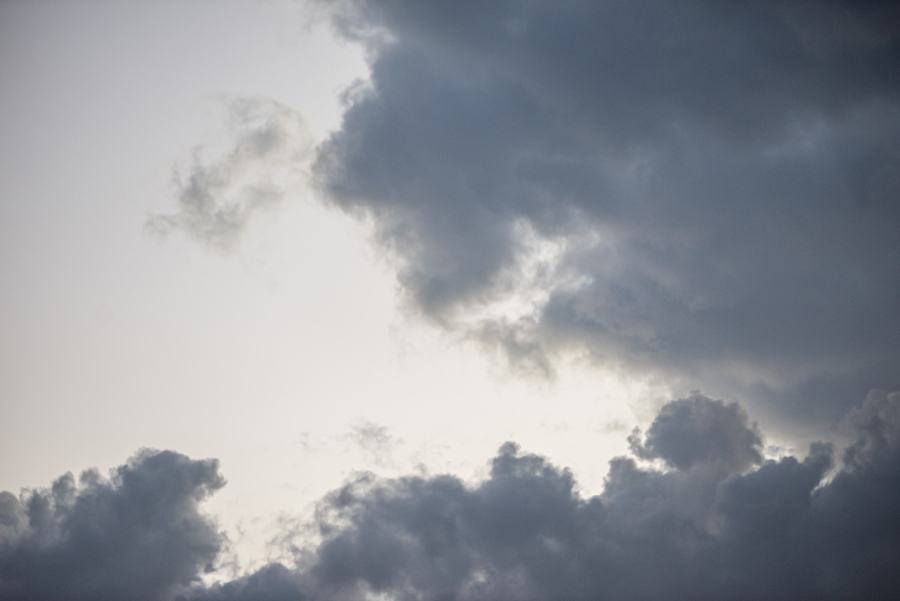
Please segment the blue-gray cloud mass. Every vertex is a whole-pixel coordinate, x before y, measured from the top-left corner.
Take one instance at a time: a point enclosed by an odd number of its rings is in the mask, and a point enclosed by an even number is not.
[[[319,149],[315,172],[319,186],[335,206],[374,219],[380,241],[397,261],[400,282],[415,308],[431,320],[505,349],[513,364],[550,373],[559,352],[587,353],[601,363],[673,375],[698,388],[767,403],[784,417],[833,421],[870,389],[900,389],[900,18],[900,8],[894,2],[712,2],[704,0],[504,1],[326,0],[341,35],[367,45],[372,81],[349,92],[342,127]],[[525,299],[518,314],[490,311],[511,298]]]
[[[197,578],[215,562],[225,539],[197,503],[223,484],[214,461],[193,461],[176,453],[144,451],[106,480],[89,470],[77,486],[70,474],[59,479],[50,489],[0,494],[0,598],[21,601],[61,599],[180,601],[285,601],[389,599],[417,601],[516,599],[524,601],[577,600],[894,599],[900,579],[900,394],[873,393],[845,418],[854,440],[836,463],[831,445],[814,443],[805,457],[762,458],[762,434],[741,407],[697,395],[667,403],[643,437],[633,434],[634,456],[614,458],[601,494],[584,498],[572,473],[506,442],[491,462],[490,475],[480,483],[466,483],[450,474],[387,479],[361,473],[321,500],[313,525],[319,540],[298,540],[294,565],[273,564],[231,581],[206,587]]]
[[[167,598],[174,587],[190,585],[202,571],[211,570],[225,540],[214,522],[199,511],[198,503],[225,484],[216,461],[195,461],[176,453],[143,451],[105,478],[95,470],[84,471],[77,482],[71,473],[62,476],[48,489],[26,491],[18,498],[8,492],[0,492],[0,599],[7,601],[54,600],[89,601],[151,601]]]

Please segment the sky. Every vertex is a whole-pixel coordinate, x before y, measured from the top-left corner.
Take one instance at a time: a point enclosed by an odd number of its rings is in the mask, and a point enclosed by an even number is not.
[[[887,599],[900,583],[900,45],[900,10],[889,2],[526,1],[342,0],[3,2],[0,11],[0,492],[0,598],[9,599],[259,600],[316,599]]]

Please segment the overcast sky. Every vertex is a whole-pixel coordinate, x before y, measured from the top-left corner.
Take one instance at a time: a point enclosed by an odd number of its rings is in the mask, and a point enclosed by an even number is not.
[[[888,598],[900,583],[900,138],[900,13],[891,2],[522,1],[358,0],[3,2],[0,13],[0,492],[0,558],[0,596],[11,599],[268,600],[323,598],[459,599]]]

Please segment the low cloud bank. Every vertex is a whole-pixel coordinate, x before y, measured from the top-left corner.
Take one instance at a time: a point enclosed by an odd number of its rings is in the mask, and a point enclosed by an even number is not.
[[[841,455],[838,467],[830,445],[814,443],[805,458],[764,459],[762,435],[739,406],[696,395],[666,404],[645,434],[631,434],[633,456],[614,459],[602,494],[583,498],[572,474],[507,442],[493,459],[489,478],[470,485],[451,475],[383,479],[361,474],[322,500],[315,520],[319,541],[299,541],[295,566],[272,564],[236,580],[206,588],[197,578],[214,564],[225,540],[214,523],[200,511],[198,502],[224,484],[214,461],[194,461],[172,452],[142,452],[106,479],[89,470],[77,486],[71,474],[61,477],[50,489],[0,494],[0,597],[11,600],[90,599],[94,600],[275,601],[325,599],[475,600],[505,598],[539,601],[558,599],[892,599],[900,582],[900,394],[871,393],[844,421],[854,440]]]

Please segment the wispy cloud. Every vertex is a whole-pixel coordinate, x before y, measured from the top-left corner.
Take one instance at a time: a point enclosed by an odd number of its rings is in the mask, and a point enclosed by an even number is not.
[[[307,167],[312,154],[313,140],[303,117],[291,108],[267,98],[237,98],[228,103],[230,146],[224,153],[213,158],[206,158],[202,147],[196,149],[190,164],[176,166],[173,179],[177,192],[177,212],[152,216],[146,223],[146,229],[153,234],[165,235],[178,230],[208,246],[225,252],[234,249],[251,219],[259,212],[273,208],[290,195],[300,193],[302,182],[307,178]]]
[[[393,453],[396,447],[402,442],[392,435],[387,427],[378,425],[368,421],[364,421],[353,426],[347,437],[365,453],[368,458],[377,465],[382,467],[390,465],[393,461]]]

